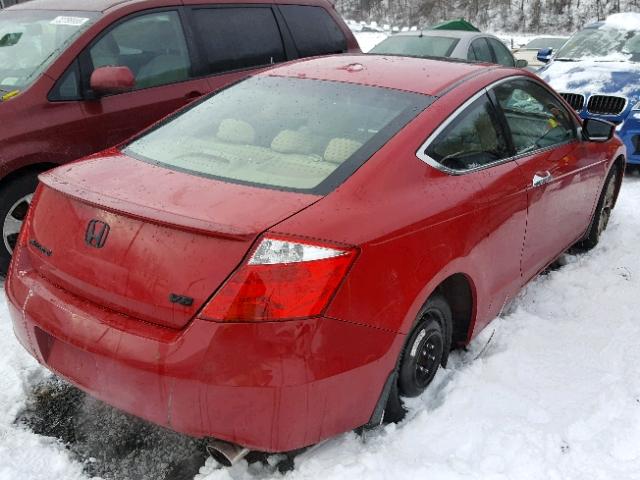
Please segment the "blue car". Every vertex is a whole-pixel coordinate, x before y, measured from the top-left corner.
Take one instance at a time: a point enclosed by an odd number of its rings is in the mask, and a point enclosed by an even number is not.
[[[627,148],[627,162],[631,165],[640,165],[640,15],[629,13],[612,15],[604,21],[592,24],[572,36],[562,48],[553,53],[550,48],[538,51],[538,59],[548,63],[538,71],[539,75],[554,87],[580,115],[583,119],[590,118],[604,119],[617,124],[616,130]]]

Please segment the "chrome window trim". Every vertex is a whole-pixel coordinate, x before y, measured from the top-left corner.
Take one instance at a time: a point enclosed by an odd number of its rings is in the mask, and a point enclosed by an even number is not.
[[[443,122],[423,143],[419,148],[415,154],[417,158],[434,168],[446,174],[457,176],[473,173],[490,168],[522,158],[547,151],[553,149],[575,142],[579,142],[581,137],[581,127],[575,124],[575,138],[564,142],[518,154],[477,167],[465,170],[457,170],[449,168],[441,164],[433,158],[424,153],[430,145],[437,137],[446,128],[475,101],[483,95],[487,95],[490,90],[503,83],[510,81],[521,79],[530,81],[539,85],[553,95],[553,93],[541,82],[533,78],[523,75],[513,75],[496,81],[483,88],[468,99],[454,111],[452,115]]]

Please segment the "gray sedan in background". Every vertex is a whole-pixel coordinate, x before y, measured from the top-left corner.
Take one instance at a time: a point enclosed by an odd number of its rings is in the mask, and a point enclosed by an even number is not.
[[[455,58],[464,60],[499,64],[511,67],[526,67],[527,62],[523,60],[516,60],[507,47],[496,37],[487,33],[453,30],[426,30],[399,33],[387,38],[373,48],[369,54],[384,54],[421,57]]]

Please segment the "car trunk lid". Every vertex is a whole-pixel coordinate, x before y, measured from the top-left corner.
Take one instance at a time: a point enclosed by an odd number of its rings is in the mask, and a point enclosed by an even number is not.
[[[174,171],[135,160],[111,150],[110,154],[58,168],[40,176],[42,186],[30,225],[27,248],[34,267],[47,280],[72,293],[111,309],[152,323],[172,328],[183,328],[210,295],[216,290],[241,262],[255,240],[262,232],[318,200],[318,196],[287,192],[234,184]]]

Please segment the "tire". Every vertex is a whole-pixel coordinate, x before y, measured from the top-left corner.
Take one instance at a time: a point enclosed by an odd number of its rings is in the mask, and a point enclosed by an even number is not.
[[[599,242],[601,235],[606,229],[608,225],[612,211],[615,205],[617,184],[619,167],[614,165],[608,175],[602,191],[592,220],[589,229],[583,239],[574,246],[576,250],[584,252],[593,249]]]
[[[387,400],[384,416],[384,422],[398,422],[403,418],[406,412],[399,397],[415,397],[424,392],[432,381],[439,367],[446,364],[451,344],[452,320],[452,312],[446,300],[441,295],[435,294],[429,299],[418,315],[418,320],[408,337],[400,357],[397,373],[397,382],[395,382]]]
[[[0,275],[6,275],[21,225],[25,217],[34,192],[37,186],[38,181],[36,172],[17,177],[3,184],[0,188],[0,225],[2,225],[2,242],[0,242]]]

